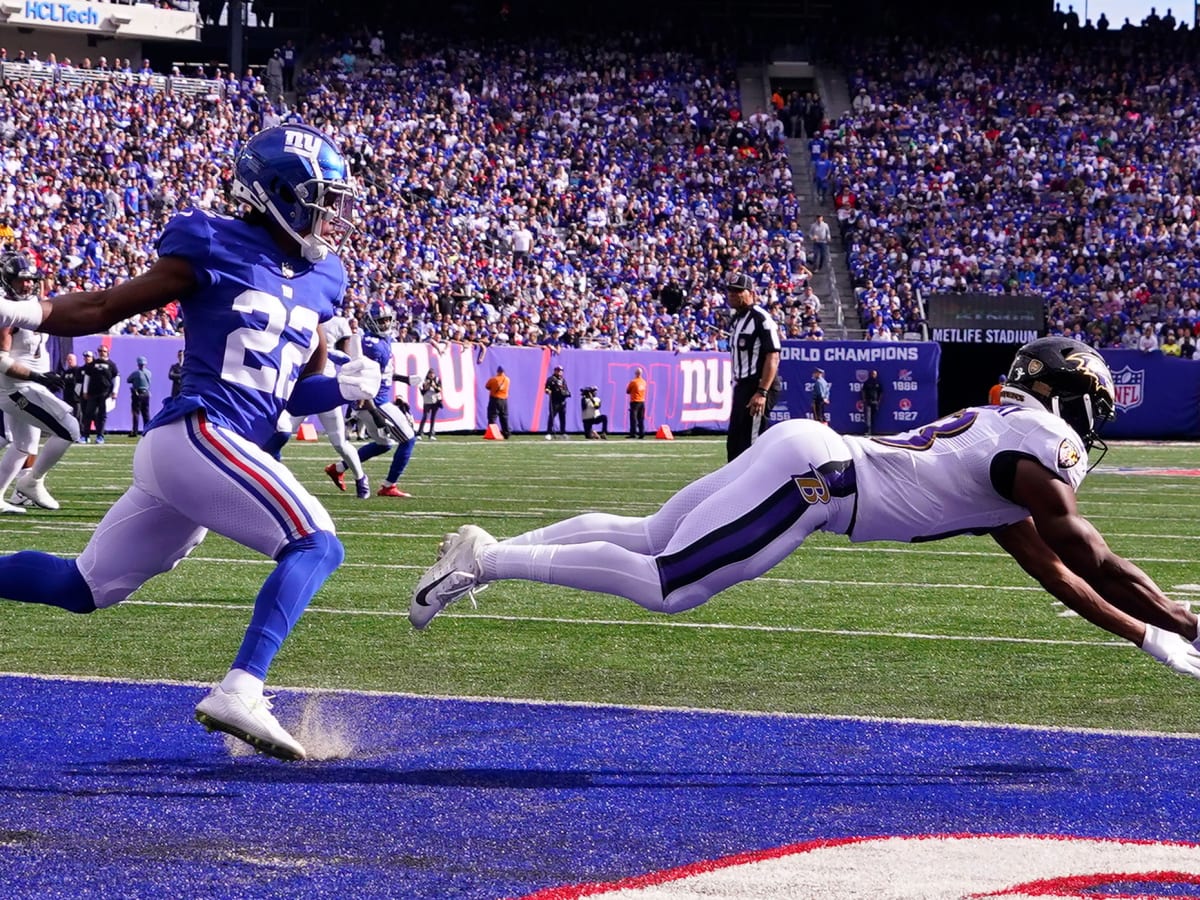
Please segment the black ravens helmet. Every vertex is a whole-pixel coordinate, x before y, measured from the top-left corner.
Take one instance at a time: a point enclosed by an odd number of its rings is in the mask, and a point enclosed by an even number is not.
[[[1017,352],[1001,395],[1001,404],[1042,407],[1066,421],[1079,435],[1088,450],[1099,441],[1099,432],[1115,415],[1115,394],[1114,383],[1109,367],[1098,352],[1084,343],[1065,337],[1046,337],[1025,344]]]
[[[36,299],[37,293],[31,289],[31,283],[42,279],[42,274],[31,259],[23,253],[9,253],[0,258],[0,286],[9,297],[16,300]]]

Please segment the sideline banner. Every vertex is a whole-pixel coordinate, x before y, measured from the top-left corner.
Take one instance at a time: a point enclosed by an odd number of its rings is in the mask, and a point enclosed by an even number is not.
[[[504,367],[512,382],[509,404],[510,426],[514,432],[545,431],[548,412],[544,385],[555,365],[562,365],[573,397],[568,401],[567,430],[582,432],[580,400],[582,386],[598,386],[602,413],[609,417],[609,432],[620,434],[629,431],[628,401],[624,390],[638,367],[648,383],[645,424],[651,433],[665,423],[675,432],[699,427],[724,431],[728,421],[730,398],[730,363],[728,353],[677,354],[662,352],[567,350],[555,355],[545,348],[491,347],[479,362],[477,351],[451,344],[443,353],[428,344],[394,344],[395,372],[413,375],[413,385],[395,384],[397,395],[406,399],[420,418],[419,382],[431,367],[442,378],[444,401],[436,426],[444,432],[485,430],[488,393],[483,385],[499,365]],[[58,338],[52,342],[54,365],[59,367],[69,351],[82,358],[82,353],[106,344],[120,372],[118,399],[109,403],[108,431],[116,433],[130,430],[129,388],[124,379],[135,369],[137,356],[146,356],[152,376],[151,413],[155,413],[170,394],[169,370],[183,346],[183,338],[101,335],[70,339]]]
[[[785,387],[772,415],[773,419],[810,418],[814,367],[822,367],[831,388],[826,417],[833,430],[845,434],[864,434],[866,426],[861,390],[871,371],[876,370],[884,388],[875,432],[896,433],[937,418],[938,399],[937,384],[941,347],[934,342],[897,342],[825,341],[821,342],[784,342],[780,371]]]
[[[1200,436],[1200,361],[1186,360],[1164,355],[1159,351],[1148,353],[1135,350],[1103,350],[1102,354],[1109,366],[1115,382],[1117,418],[1102,431],[1102,436],[1108,438],[1194,438]]]
[[[429,344],[395,344],[394,353],[395,372],[413,375],[413,385],[395,384],[396,391],[420,414],[419,382],[430,367],[442,377],[444,401],[436,426],[443,431],[481,431],[486,428],[487,380],[502,365],[512,381],[509,403],[510,428],[515,432],[545,432],[548,412],[544,385],[555,365],[562,365],[572,393],[567,412],[568,431],[582,432],[580,397],[583,386],[596,386],[612,433],[626,434],[629,424],[626,386],[640,367],[647,382],[646,427],[651,434],[662,424],[677,432],[698,429],[724,431],[728,423],[731,399],[730,358],[726,352],[675,353],[652,351],[565,350],[553,355],[547,348],[492,347],[479,359],[478,351],[452,344],[441,352]],[[825,342],[784,342],[780,374],[785,386],[771,418],[776,421],[809,416],[813,365],[822,366],[831,385],[830,424],[840,433],[862,433],[866,426],[859,392],[871,369],[877,369],[884,388],[878,432],[897,432],[936,418],[938,347],[937,343]],[[135,369],[137,356],[146,356],[152,375],[151,405],[152,415],[170,394],[169,370],[184,342],[179,338],[107,335],[57,340],[55,365],[69,352],[81,353],[105,343],[121,374],[118,400],[110,402],[109,431],[128,431],[130,424],[128,374]]]

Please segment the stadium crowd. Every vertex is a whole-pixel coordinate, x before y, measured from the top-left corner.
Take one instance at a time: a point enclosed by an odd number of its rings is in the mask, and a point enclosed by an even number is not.
[[[921,299],[937,292],[1030,293],[1046,297],[1048,333],[1068,335],[1098,347],[1132,346],[1191,356],[1200,322],[1200,220],[1197,200],[1200,154],[1200,108],[1192,34],[1148,27],[1106,32],[1084,27],[1018,46],[891,39],[851,47],[851,110],[812,136],[810,151],[832,169],[831,188],[868,337],[881,328],[918,329],[923,317]]]
[[[412,36],[385,51],[382,39],[349,38],[316,48],[298,82],[295,108],[279,108],[256,77],[228,78],[211,91],[173,94],[127,72],[104,81],[6,78],[0,101],[0,135],[8,183],[0,196],[0,240],[35,253],[60,290],[102,286],[140,271],[153,251],[150,240],[176,210],[190,205],[216,211],[232,210],[225,160],[258,128],[292,118],[326,130],[345,148],[363,189],[359,227],[349,240],[350,306],[381,303],[394,311],[402,340],[680,350],[721,348],[727,317],[721,285],[733,268],[749,272],[787,334],[819,336],[819,300],[804,288],[809,278],[781,120],[774,111],[742,117],[732,60],[713,62],[642,35],[601,42],[458,43],[452,50],[432,51]],[[174,308],[120,324],[124,333],[171,334],[181,327]]]
[[[460,41],[442,50],[412,34],[390,41],[366,31],[310,49],[293,108],[284,107],[255,75],[223,75],[205,91],[170,92],[123,61],[80,62],[104,79],[8,77],[0,94],[0,137],[7,183],[0,193],[0,241],[36,253],[60,290],[101,286],[139,271],[153,253],[151,238],[179,207],[232,211],[225,160],[258,128],[291,118],[325,128],[346,148],[363,188],[360,226],[349,242],[350,307],[381,303],[395,313],[400,340],[677,350],[723,349],[728,318],[720,286],[731,269],[749,272],[787,338],[821,338],[821,300],[811,289],[801,211],[785,149],[785,136],[808,133],[820,194],[833,200],[867,338],[892,340],[922,328],[923,298],[935,292],[1034,293],[1046,298],[1049,331],[1103,346],[1154,346],[1189,357],[1200,322],[1200,232],[1196,200],[1200,123],[1191,33],[1127,27],[1109,33],[1074,27],[1065,40],[947,44],[897,37],[846,46],[852,109],[833,120],[777,102],[744,118],[731,61],[642,35],[590,41]],[[182,327],[173,307],[119,325],[128,334],[174,334]],[[50,59],[36,67],[69,71],[72,63]]]

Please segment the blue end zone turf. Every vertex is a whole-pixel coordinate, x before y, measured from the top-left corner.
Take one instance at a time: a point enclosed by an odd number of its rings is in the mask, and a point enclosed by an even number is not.
[[[313,752],[347,757],[287,764],[259,756],[232,757],[221,740],[192,722],[192,708],[207,690],[201,687],[0,677],[0,884],[6,897],[305,897],[500,898],[586,881],[610,881],[752,851],[823,838],[923,834],[1039,834],[1195,841],[1197,739],[631,709],[438,700],[389,695],[283,693],[276,699],[278,717]]]

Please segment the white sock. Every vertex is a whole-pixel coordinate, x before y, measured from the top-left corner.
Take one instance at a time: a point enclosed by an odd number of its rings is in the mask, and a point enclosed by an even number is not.
[[[264,683],[261,679],[242,669],[232,668],[219,685],[226,693],[233,693],[250,694],[256,696],[262,696]]]

